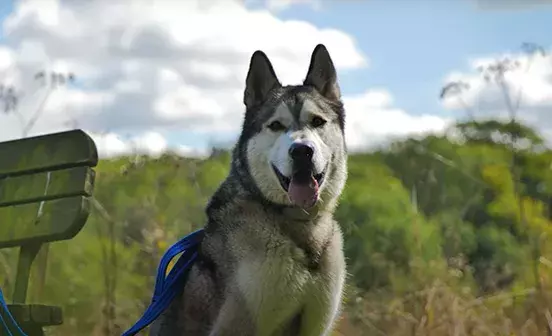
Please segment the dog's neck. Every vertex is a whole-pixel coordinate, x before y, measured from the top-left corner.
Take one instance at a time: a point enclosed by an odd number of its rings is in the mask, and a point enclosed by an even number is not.
[[[212,197],[206,210],[209,218],[208,231],[217,230],[230,216],[239,223],[239,216],[248,216],[248,209],[254,213],[258,211],[267,213],[269,221],[278,226],[278,230],[293,241],[297,246],[305,252],[308,269],[317,270],[320,258],[335,231],[333,217],[334,206],[328,206],[336,202],[317,203],[314,207],[307,210],[299,208],[272,203],[251,193],[241,185],[238,179],[228,178]]]
[[[314,221],[319,217],[325,214],[330,214],[326,209],[322,209],[319,204],[317,204],[311,208],[307,209],[303,209],[298,207],[284,206],[281,209],[281,214],[286,218],[288,218],[293,221]]]

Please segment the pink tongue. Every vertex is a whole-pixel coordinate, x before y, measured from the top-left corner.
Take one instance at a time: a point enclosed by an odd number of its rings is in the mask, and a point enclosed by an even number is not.
[[[291,201],[296,205],[301,207],[305,209],[314,206],[318,199],[318,190],[319,188],[317,180],[311,176],[311,180],[306,183],[299,183],[292,178],[289,187],[288,191],[288,195]]]

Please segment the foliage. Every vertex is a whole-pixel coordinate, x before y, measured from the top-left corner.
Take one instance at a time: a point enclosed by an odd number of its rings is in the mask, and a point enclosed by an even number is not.
[[[428,136],[421,139],[404,139],[376,152],[351,155],[349,159],[349,179],[336,215],[345,233],[345,247],[349,270],[345,315],[338,329],[346,335],[382,334],[389,335],[419,334],[446,335],[454,330],[463,335],[543,333],[546,329],[552,274],[552,257],[550,203],[552,181],[549,150],[523,152],[521,192],[517,188],[509,166],[512,156],[500,141],[463,141],[446,137]],[[134,322],[148,304],[158,261],[166,248],[180,237],[204,224],[205,218],[204,208],[210,196],[228,172],[230,157],[227,151],[219,151],[205,160],[181,157],[170,152],[158,158],[141,156],[102,160],[97,169],[96,206],[85,228],[73,240],[51,244],[45,291],[39,301],[64,306],[65,324],[50,329],[51,335],[109,335],[120,332]],[[12,290],[16,255],[11,252],[2,254],[0,261],[7,272],[2,285],[8,295]],[[536,275],[543,295],[536,295]]]

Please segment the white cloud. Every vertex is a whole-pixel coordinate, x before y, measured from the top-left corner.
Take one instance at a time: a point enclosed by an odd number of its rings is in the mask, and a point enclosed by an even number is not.
[[[12,84],[25,90],[20,111],[28,119],[47,92],[33,79],[35,73],[42,70],[51,70],[75,73],[77,80],[76,85],[54,91],[44,107],[43,117],[35,124],[34,134],[64,128],[70,121],[77,120],[78,126],[95,133],[106,132],[145,131],[153,127],[170,127],[183,131],[237,132],[240,126],[243,109],[241,96],[250,56],[256,49],[262,49],[270,56],[282,82],[293,83],[303,79],[313,47],[318,43],[326,44],[333,56],[338,69],[342,71],[367,66],[367,61],[351,36],[333,29],[321,29],[306,22],[279,19],[265,9],[249,10],[240,1],[158,1],[134,0],[122,2],[110,1],[25,0],[16,3],[14,10],[3,23],[6,45],[0,48],[0,71],[3,75],[2,82]],[[17,136],[17,119],[3,114],[0,118],[0,141]]]
[[[132,147],[129,141],[126,141],[118,135],[113,133],[103,134],[95,134],[91,133],[90,135],[96,144],[97,149],[99,154],[101,158],[117,156],[130,153],[132,151]]]
[[[467,106],[473,110],[476,118],[485,118],[489,117],[508,118],[509,114],[505,102],[504,91],[510,96],[514,106],[518,106],[519,100],[519,109],[517,115],[519,119],[540,130],[544,136],[552,134],[552,83],[552,57],[538,54],[531,56],[524,54],[509,54],[505,55],[495,55],[488,57],[480,58],[470,61],[470,72],[455,72],[448,75],[445,82],[460,81],[469,84],[469,89],[457,95],[451,95],[443,100],[443,106],[448,109],[462,111]],[[517,62],[518,66],[505,74],[505,79],[507,86],[506,92],[498,84],[486,82],[477,69],[481,67],[486,67],[493,64],[498,60],[509,59],[513,62]],[[548,140],[552,140],[549,136]]]
[[[336,29],[322,29],[306,21],[280,19],[267,9],[250,10],[240,1],[215,0],[159,1],[140,0],[118,1],[24,0],[16,3],[14,10],[3,23],[5,45],[0,47],[0,71],[3,83],[12,84],[22,91],[20,111],[26,121],[30,118],[45,96],[49,95],[40,118],[33,129],[32,135],[64,130],[74,124],[95,136],[102,155],[111,156],[130,152],[136,148],[156,155],[169,148],[181,153],[205,153],[204,143],[192,148],[167,142],[161,133],[151,130],[191,131],[211,134],[210,141],[227,140],[229,134],[237,134],[241,125],[243,115],[242,92],[250,56],[257,49],[265,50],[283,84],[298,83],[304,78],[312,50],[317,43],[327,45],[339,73],[368,66],[369,60],[359,49],[353,37]],[[442,129],[446,121],[434,116],[414,116],[393,107],[390,95],[383,91],[369,91],[364,94],[344,98],[348,114],[347,135],[353,149],[377,142],[386,135],[402,135]],[[76,81],[73,85],[58,88],[49,94],[33,76],[42,70],[75,73]],[[0,141],[20,137],[19,119],[13,115],[0,115]],[[299,0],[270,0],[269,9],[296,4]],[[142,134],[129,140],[120,134]]]
[[[321,8],[321,0],[266,0],[267,7],[274,11],[280,11],[288,8],[294,5],[307,5],[316,10]]]
[[[381,90],[369,90],[361,94],[344,98],[344,102],[347,113],[346,122],[346,133],[348,146],[353,150],[364,148],[379,144],[388,136],[399,137],[416,134],[419,135],[428,133],[443,132],[452,120],[433,115],[410,115],[406,111],[393,107],[391,95],[387,91]]]
[[[193,157],[197,157],[202,158],[207,156],[211,153],[210,149],[206,148],[207,147],[200,148],[181,145],[174,148],[173,147],[172,151],[180,155],[184,156]]]
[[[181,145],[172,147],[168,145],[166,138],[159,132],[150,131],[130,137],[124,137],[115,133],[92,133],[90,134],[97,146],[99,154],[101,158],[108,158],[131,154],[146,154],[153,157],[158,157],[169,150],[180,155],[195,157],[204,157],[210,153],[206,147],[200,148],[194,148]]]

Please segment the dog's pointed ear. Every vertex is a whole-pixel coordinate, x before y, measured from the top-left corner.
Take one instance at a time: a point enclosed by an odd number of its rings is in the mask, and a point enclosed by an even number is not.
[[[248,109],[252,107],[260,104],[266,100],[270,91],[275,88],[282,87],[275,73],[270,61],[264,52],[259,50],[254,52],[251,58],[249,69],[246,80],[246,86],[244,94],[244,103]]]
[[[303,84],[314,87],[318,92],[328,99],[333,100],[340,100],[341,94],[337,79],[337,74],[332,60],[326,47],[322,44],[318,44],[315,48],[312,54],[308,72]]]

